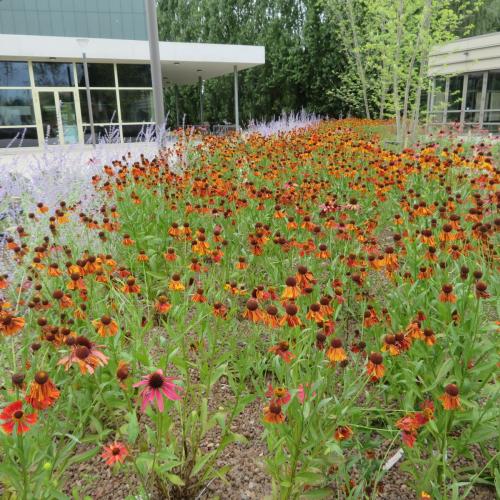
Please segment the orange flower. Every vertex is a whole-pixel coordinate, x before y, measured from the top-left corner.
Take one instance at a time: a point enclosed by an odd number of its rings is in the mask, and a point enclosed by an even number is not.
[[[335,432],[335,439],[338,441],[343,441],[351,438],[353,434],[353,432],[351,428],[347,426],[338,426]]]
[[[28,431],[31,425],[34,425],[37,421],[38,417],[36,413],[27,414],[22,410],[23,402],[19,400],[12,403],[3,409],[3,410],[0,414],[0,418],[3,422],[1,426],[5,433],[11,434],[17,426],[17,434],[19,435]]]
[[[179,274],[173,274],[171,280],[169,284],[169,289],[175,291],[181,291],[185,290],[185,287],[180,280],[181,278]]]
[[[137,261],[140,262],[144,263],[149,261],[149,257],[146,254],[144,250],[141,250],[138,255],[137,257]]]
[[[331,342],[330,346],[327,351],[326,354],[331,363],[341,362],[347,359],[346,353],[342,345],[342,341],[338,338],[334,338]]]
[[[161,314],[165,314],[168,313],[172,306],[171,305],[168,301],[168,298],[164,295],[160,295],[155,305],[155,308],[157,312]]]
[[[116,441],[104,447],[104,450],[101,456],[109,467],[117,463],[123,463],[129,454],[129,453],[125,445]]]
[[[269,348],[269,352],[271,352],[281,357],[286,363],[290,363],[291,360],[295,358],[295,355],[290,352],[289,349],[289,343],[286,341],[280,341],[279,343]]]
[[[452,292],[453,290],[453,286],[449,284],[446,284],[442,286],[442,291],[439,296],[439,300],[442,302],[455,303],[457,299],[456,294],[455,296]]]
[[[236,269],[243,270],[247,268],[248,267],[248,263],[246,261],[245,257],[239,257],[238,261],[235,265]]]
[[[461,406],[459,395],[459,391],[458,387],[454,384],[448,384],[445,388],[445,393],[439,398],[441,401],[445,410],[452,410],[459,409]]]
[[[315,303],[310,305],[309,309],[306,315],[306,319],[309,320],[315,321],[316,323],[323,322],[325,318],[324,317],[321,312],[321,305],[317,303]]]
[[[47,372],[43,371],[38,371],[35,375],[35,379],[31,384],[26,400],[33,408],[41,410],[46,409],[55,403],[55,401],[59,398],[60,394],[53,382],[51,381]]]
[[[207,299],[204,295],[203,293],[203,289],[199,288],[196,293],[196,294],[193,295],[191,300],[196,303],[203,303],[207,301]]]
[[[269,406],[264,407],[264,422],[268,423],[279,424],[283,423],[285,421],[285,417],[283,413],[282,414],[282,409],[281,405],[274,401],[270,401]]]
[[[371,377],[371,381],[376,381],[383,377],[385,373],[385,368],[383,364],[383,355],[377,352],[374,352],[369,355],[367,366],[367,372]]]
[[[296,278],[292,277],[289,277],[286,281],[286,286],[281,296],[282,299],[291,300],[289,299],[294,299],[298,298],[301,294],[301,290],[298,285],[297,287],[297,282]]]
[[[125,284],[122,288],[122,292],[127,293],[134,294],[138,294],[140,291],[140,286],[136,284],[136,282],[135,278],[131,276],[131,277],[127,278],[127,280]]]
[[[259,308],[258,302],[254,299],[249,299],[246,305],[246,309],[243,314],[243,317],[255,323],[262,321],[263,317],[262,313]]]
[[[166,261],[175,261],[177,257],[174,248],[168,248],[166,252],[163,255]]]
[[[300,326],[302,323],[300,319],[296,315],[298,311],[297,306],[293,303],[288,303],[285,308],[285,315],[281,318],[279,322],[280,326],[287,325],[291,327]]]
[[[102,337],[107,337],[116,335],[118,331],[118,324],[110,317],[104,314],[100,319],[96,319],[92,321],[92,323],[98,334]]]
[[[122,244],[125,246],[130,246],[134,245],[135,241],[131,239],[130,235],[126,234],[123,237]]]
[[[220,302],[216,302],[213,306],[213,312],[214,316],[218,317],[223,318],[225,319],[227,316],[228,310],[226,306]]]
[[[271,398],[276,403],[282,406],[287,404],[291,400],[291,396],[288,390],[284,387],[273,387],[269,382],[268,389],[266,393],[266,397]]]
[[[77,364],[79,367],[82,374],[93,374],[96,368],[104,366],[108,363],[108,358],[100,351],[96,348],[101,346],[97,346],[82,335],[73,340],[71,353],[59,360],[58,364],[64,366],[67,371],[72,364]]]
[[[388,351],[391,356],[395,356],[400,354],[400,350],[396,342],[396,336],[392,334],[388,334],[390,335],[385,335],[384,339],[384,343],[381,349],[384,352]]]
[[[24,328],[25,322],[24,318],[11,315],[11,314],[0,311],[0,333],[6,336],[11,336],[16,334]]]

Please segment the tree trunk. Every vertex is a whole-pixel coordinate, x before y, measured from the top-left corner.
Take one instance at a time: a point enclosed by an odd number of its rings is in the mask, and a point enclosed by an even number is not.
[[[396,122],[397,140],[401,143],[401,118],[400,109],[399,86],[399,65],[400,53],[402,38],[402,20],[404,5],[404,0],[399,0],[399,4],[397,12],[397,19],[396,46],[393,69],[393,93],[394,107]]]
[[[361,82],[366,118],[370,119],[370,115],[368,99],[368,92],[365,71],[362,63],[361,54],[361,50],[357,33],[356,23],[353,9],[352,0],[347,0],[347,11],[352,35],[353,43],[353,50],[357,68],[358,72]]]

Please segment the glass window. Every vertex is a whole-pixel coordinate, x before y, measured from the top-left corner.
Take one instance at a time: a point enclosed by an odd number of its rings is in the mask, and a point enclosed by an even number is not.
[[[120,101],[122,122],[153,122],[152,90],[150,90],[120,90]]]
[[[149,65],[135,64],[118,64],[117,67],[119,87],[152,87],[150,67]]]
[[[21,128],[0,128],[0,148],[15,147],[38,147],[38,142],[37,131],[35,127]]]
[[[433,123],[442,123],[443,121],[443,112],[432,112],[434,113],[430,113],[430,122]]]
[[[33,65],[35,85],[40,86],[52,86],[56,87],[61,86],[74,86],[73,69],[73,63],[42,62],[44,63],[34,62]]]
[[[500,111],[486,111],[485,113],[484,122],[487,123],[500,123]]]
[[[489,72],[488,77],[487,87],[486,104],[486,109],[500,110],[500,72]]]
[[[466,111],[465,114],[465,122],[468,123],[478,123],[479,121],[479,111],[476,111],[472,112]]]
[[[90,87],[115,87],[114,68],[112,64],[88,63],[89,83]],[[78,85],[81,87],[86,87],[83,68],[83,63],[78,63],[76,66],[77,71]]]
[[[94,127],[96,137],[96,141],[102,143],[120,143],[120,131],[118,125],[100,126],[99,125]],[[84,143],[91,143],[91,135],[90,126],[84,126],[83,129]]]
[[[449,123],[458,122],[456,123],[460,122],[460,111],[449,111],[449,109],[446,115],[446,121]]]
[[[123,138],[124,142],[138,142],[143,141],[145,136],[148,125],[124,125],[122,128],[123,134]]]
[[[18,86],[20,87],[25,86],[29,87],[30,83],[28,67],[28,62],[0,61],[0,87],[5,86]]]
[[[480,108],[481,97],[483,77],[481,73],[480,75],[469,75],[468,79],[466,99],[466,110],[479,110]]]
[[[91,97],[93,117],[95,123],[110,123],[118,121],[116,97],[116,93],[115,90],[91,90]],[[80,104],[83,122],[88,123],[89,122],[86,90],[80,90]]]
[[[435,78],[433,102],[432,111],[439,111],[444,109],[445,105],[445,88],[446,82],[445,78],[441,77]]]
[[[463,86],[463,80],[465,76],[461,75],[450,77],[449,91],[448,100],[448,110],[455,111],[461,109],[462,98]]]
[[[35,125],[32,98],[30,90],[21,90],[7,89],[5,90],[0,90],[0,125]]]

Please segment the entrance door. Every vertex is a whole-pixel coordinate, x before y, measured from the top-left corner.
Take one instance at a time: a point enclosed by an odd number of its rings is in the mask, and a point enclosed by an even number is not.
[[[75,90],[55,90],[45,91],[38,91],[43,131],[45,141],[49,144],[69,144],[78,143],[78,127],[75,103]]]

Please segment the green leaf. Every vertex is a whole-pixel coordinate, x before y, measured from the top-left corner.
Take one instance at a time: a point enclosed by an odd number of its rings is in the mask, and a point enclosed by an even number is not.
[[[191,477],[193,477],[197,475],[206,464],[209,460],[216,452],[218,450],[214,450],[206,454],[200,456],[197,460],[191,472],[190,478]]]
[[[129,414],[129,421],[127,427],[127,438],[129,443],[133,445],[135,442],[138,436],[139,432],[139,424],[137,418],[137,416],[135,412]]]
[[[172,483],[175,485],[179,486],[183,486],[186,484],[185,483],[178,475],[171,473],[165,473],[166,478]]]
[[[72,465],[84,462],[91,459],[92,458],[97,455],[101,448],[97,446],[85,452],[76,455],[70,458],[67,463],[68,467]]]
[[[309,490],[306,492],[302,493],[301,497],[311,499],[332,498],[333,496],[334,491],[330,488],[321,488],[319,489]]]

